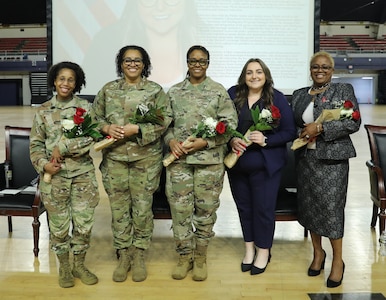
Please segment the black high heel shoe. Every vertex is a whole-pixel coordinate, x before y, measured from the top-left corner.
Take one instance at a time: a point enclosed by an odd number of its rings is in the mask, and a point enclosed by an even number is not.
[[[327,281],[327,287],[332,288],[334,288],[340,286],[342,282],[345,269],[345,265],[343,261],[343,269],[342,276],[340,281],[334,281],[328,278]]]
[[[271,253],[269,252],[268,260],[266,266],[263,268],[259,268],[253,265],[252,266],[250,273],[252,275],[256,275],[261,274],[265,272],[267,266],[271,259]]]
[[[322,262],[321,267],[319,270],[315,270],[310,268],[308,270],[308,276],[316,276],[320,275],[321,271],[322,270],[324,269],[326,257],[326,253],[323,249],[324,254],[324,258]]]
[[[255,247],[255,252],[254,257],[251,263],[247,264],[241,263],[241,271],[244,272],[250,271],[252,268],[253,263],[256,257],[257,251]]]

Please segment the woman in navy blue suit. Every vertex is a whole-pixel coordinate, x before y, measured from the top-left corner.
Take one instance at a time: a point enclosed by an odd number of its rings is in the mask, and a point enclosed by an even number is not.
[[[238,84],[227,91],[234,101],[238,114],[238,131],[245,134],[253,123],[250,109],[260,108],[260,112],[263,108],[273,111],[274,107],[278,108],[281,114],[279,125],[271,130],[263,131],[253,130],[247,138],[253,143],[247,147],[245,141],[239,138],[233,138],[229,143],[233,152],[242,154],[233,168],[227,170],[232,194],[236,204],[238,211],[245,243],[245,255],[241,264],[241,270],[245,272],[250,271],[251,275],[262,274],[271,258],[270,248],[272,247],[275,224],[275,214],[276,200],[281,178],[281,170],[285,165],[287,157],[286,143],[293,140],[296,136],[296,130],[292,110],[285,96],[273,87],[273,80],[269,69],[261,59],[255,58],[248,60],[244,66],[238,80]]]

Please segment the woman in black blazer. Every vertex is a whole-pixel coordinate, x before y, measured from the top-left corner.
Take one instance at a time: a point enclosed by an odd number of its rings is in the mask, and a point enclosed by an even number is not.
[[[353,88],[350,84],[338,83],[330,83],[334,69],[334,61],[330,54],[323,52],[318,52],[313,55],[310,62],[310,72],[313,83],[310,87],[305,87],[295,91],[292,98],[292,106],[300,138],[307,140],[307,144],[296,151],[298,189],[298,202],[299,208],[298,217],[300,224],[310,231],[314,250],[312,262],[308,270],[308,276],[318,276],[325,265],[326,253],[322,247],[322,236],[328,237],[332,246],[333,256],[331,272],[327,281],[327,287],[336,287],[341,284],[345,267],[342,257],[342,240],[344,232],[344,211],[348,186],[349,158],[357,156],[349,135],[359,130],[361,123],[357,100],[355,96]],[[347,106],[348,108],[346,117],[320,122],[317,119],[324,109],[337,109]]]

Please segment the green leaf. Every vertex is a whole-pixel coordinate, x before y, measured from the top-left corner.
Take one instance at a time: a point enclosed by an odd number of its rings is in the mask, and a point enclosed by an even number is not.
[[[95,131],[93,131],[88,135],[90,136],[95,140],[97,140],[104,137],[103,136],[103,135],[99,133],[100,132],[93,130]]]
[[[63,134],[68,138],[74,138],[75,137],[75,133],[71,130],[72,131],[68,131]]]
[[[229,134],[230,132],[231,137],[237,137],[242,139],[245,140],[244,134],[243,136],[240,132],[237,132],[239,131],[233,129],[229,129]]]
[[[270,125],[266,124],[257,124],[253,127],[255,127],[255,130],[261,131],[270,130],[273,128]]]
[[[257,105],[255,109],[250,109],[252,117],[254,124],[257,124],[259,122],[260,118],[260,110],[258,106]]]

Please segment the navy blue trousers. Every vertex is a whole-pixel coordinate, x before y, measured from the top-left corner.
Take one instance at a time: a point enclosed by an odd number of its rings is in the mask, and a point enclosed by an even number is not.
[[[232,169],[228,170],[228,177],[232,194],[238,210],[243,236],[245,242],[253,242],[258,248],[271,248],[273,240],[275,227],[275,213],[276,201],[281,178],[281,172],[276,172],[273,176],[269,176],[264,163],[264,158],[261,152],[256,149],[251,151],[247,151],[241,156],[236,164]]]

